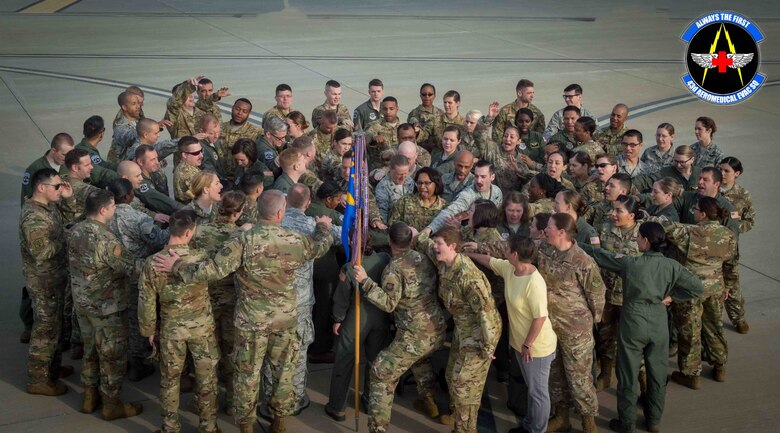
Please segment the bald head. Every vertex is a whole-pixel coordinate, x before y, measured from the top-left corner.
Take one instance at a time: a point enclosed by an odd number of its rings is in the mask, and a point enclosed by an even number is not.
[[[610,127],[614,130],[618,130],[623,128],[625,123],[628,118],[629,108],[625,103],[619,103],[614,106],[612,111],[610,115]]]
[[[417,150],[417,146],[414,142],[408,141],[404,141],[399,144],[397,154],[405,157],[409,160],[410,164],[415,164],[418,154]]]
[[[308,208],[308,204],[310,203],[311,193],[309,187],[304,184],[300,183],[296,183],[291,189],[288,193],[287,198],[287,208],[295,208],[304,211]]]
[[[280,223],[284,216],[287,200],[285,196],[281,191],[275,190],[267,190],[263,192],[258,200],[259,218],[260,219],[267,222]]]
[[[127,160],[119,163],[117,167],[117,174],[122,178],[126,179],[130,181],[134,189],[138,188],[140,186],[142,179],[142,172],[140,166],[136,162]]]

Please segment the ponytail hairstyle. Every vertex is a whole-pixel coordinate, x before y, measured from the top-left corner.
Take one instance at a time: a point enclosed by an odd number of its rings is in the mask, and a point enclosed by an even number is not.
[[[667,237],[662,225],[656,222],[651,221],[642,223],[639,228],[639,234],[649,242],[651,251],[660,252],[664,250],[667,246]]]
[[[204,170],[199,172],[194,179],[191,184],[188,191],[188,195],[191,201],[197,198],[204,192],[205,188],[210,186],[216,174],[211,171]]]
[[[223,195],[219,209],[219,216],[230,216],[236,213],[242,212],[247,202],[245,193],[239,191],[229,191]]]
[[[640,204],[637,200],[630,196],[620,194],[617,198],[615,202],[623,204],[626,209],[628,213],[633,215],[635,221],[640,220],[643,216],[640,209]]]
[[[671,194],[673,198],[681,197],[682,193],[682,188],[678,182],[674,178],[670,177],[664,177],[656,181],[661,191],[668,194]]]
[[[701,196],[697,204],[701,212],[705,214],[706,218],[711,221],[715,221],[726,218],[728,215],[728,211],[722,207],[720,205],[716,199],[711,197],[705,196]]]

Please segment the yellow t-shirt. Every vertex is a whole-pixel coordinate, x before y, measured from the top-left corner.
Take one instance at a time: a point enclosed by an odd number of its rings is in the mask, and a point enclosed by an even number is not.
[[[515,268],[506,260],[492,258],[489,263],[493,271],[505,280],[505,297],[510,327],[509,341],[511,346],[519,352],[530,330],[533,320],[540,317],[547,317],[540,332],[531,347],[531,353],[533,357],[544,357],[553,353],[556,349],[557,337],[552,328],[547,309],[547,290],[545,281],[538,270],[527,276],[518,276],[514,274]]]

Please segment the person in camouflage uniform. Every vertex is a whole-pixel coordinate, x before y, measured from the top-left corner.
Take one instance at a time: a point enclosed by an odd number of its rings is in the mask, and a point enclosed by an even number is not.
[[[417,250],[422,252],[433,261],[439,274],[439,296],[447,310],[452,314],[455,325],[455,329],[446,372],[447,382],[450,394],[452,415],[445,415],[441,421],[445,423],[453,422],[455,433],[477,433],[477,416],[491,360],[501,333],[501,319],[490,291],[490,286],[485,276],[469,258],[457,252],[460,244],[460,234],[458,228],[446,227],[436,232],[432,241],[429,237],[430,228],[426,228],[417,239]]]
[[[293,395],[292,378],[298,357],[299,341],[296,334],[297,316],[294,282],[294,270],[300,267],[308,260],[322,256],[331,245],[330,218],[324,217],[318,218],[314,239],[280,227],[285,212],[286,198],[280,191],[265,191],[260,198],[260,219],[253,229],[242,234],[240,238],[230,241],[212,258],[196,263],[177,263],[179,256],[173,253],[168,257],[156,256],[157,270],[170,271],[187,282],[225,278],[230,272],[236,272],[237,290],[237,303],[234,323],[237,329],[235,347],[232,357],[235,369],[234,387],[235,399],[235,417],[242,433],[251,432],[256,418],[257,397],[260,385],[262,363],[267,357],[273,372],[274,384],[269,406],[274,416],[270,431],[276,433],[285,431],[285,418],[293,412],[295,403]]]
[[[173,175],[174,193],[174,198],[179,202],[185,205],[189,203],[193,198],[190,194],[190,187],[200,171],[200,167],[204,161],[203,147],[198,140],[191,136],[184,136],[179,140],[178,147],[180,158],[179,164],[175,167]]]
[[[598,202],[604,199],[604,189],[608,181],[617,171],[617,162],[616,157],[611,155],[601,154],[596,158],[594,165],[596,175],[596,179],[588,182],[581,188],[580,192],[586,205],[589,206]]]
[[[247,139],[254,143],[263,133],[263,129],[259,126],[254,125],[248,121],[249,116],[252,110],[252,104],[247,98],[238,98],[233,105],[231,113],[231,119],[221,124],[219,142],[221,142],[225,149],[233,149],[234,144],[241,139]],[[236,163],[228,158],[226,158],[224,166],[224,173],[227,179],[235,179],[237,170]]]
[[[181,432],[181,425],[178,418],[180,387],[180,379],[188,353],[192,356],[197,386],[195,397],[199,418],[199,432],[214,433],[219,431],[217,425],[217,384],[216,367],[221,355],[215,337],[214,320],[206,282],[185,282],[179,277],[154,270],[154,257],[148,257],[139,276],[138,320],[141,332],[153,345],[156,332],[159,300],[161,321],[159,334],[161,375],[160,398],[163,419],[161,432]],[[195,232],[197,216],[190,210],[180,210],[172,215],[170,221],[171,237],[162,255],[176,254],[181,257],[181,263],[191,263],[204,260],[207,256],[206,250],[187,247]]]
[[[376,200],[384,223],[387,223],[390,213],[393,209],[395,204],[401,197],[414,191],[415,185],[414,181],[409,175],[410,166],[407,158],[402,155],[396,155],[391,158],[389,166],[389,172],[377,185],[375,189]]]
[[[315,148],[315,154],[314,161],[316,169],[318,170],[325,155],[330,151],[333,142],[334,132],[336,131],[338,119],[335,111],[327,110],[322,113],[318,123],[307,135],[311,140]]]
[[[739,230],[740,234],[748,232],[753,228],[756,213],[753,207],[752,197],[747,189],[736,183],[737,178],[743,173],[742,163],[737,158],[729,156],[719,162],[723,180],[720,187],[720,193],[733,204],[739,217]],[[730,272],[724,274],[725,285],[728,291],[728,297],[725,302],[725,307],[728,317],[739,333],[748,333],[749,327],[745,318],[744,299],[739,281],[739,267],[735,266]],[[739,262],[739,251],[735,260]]]
[[[723,153],[715,143],[713,143],[713,138],[717,130],[715,122],[712,118],[701,116],[696,119],[694,130],[697,141],[690,146],[691,149],[695,155],[693,165],[700,168],[717,166],[724,157]]]
[[[275,97],[276,105],[268,110],[263,115],[263,121],[269,118],[274,117],[284,120],[287,115],[292,111],[291,107],[293,99],[292,91],[291,87],[287,84],[282,83],[277,86],[275,90]]]
[[[417,230],[421,230],[433,221],[437,214],[447,206],[447,201],[440,197],[444,189],[440,174],[434,169],[429,167],[423,167],[415,173],[414,181],[415,187],[413,192],[405,195],[396,201],[388,218],[388,224],[391,225],[397,222],[403,222]]]
[[[67,237],[70,281],[75,308],[84,340],[84,361],[81,379],[85,389],[81,412],[92,413],[102,401],[102,415],[105,421],[138,415],[142,412],[142,405],[135,403],[126,403],[120,400],[121,388],[126,371],[128,328],[127,310],[130,295],[122,282],[127,275],[138,274],[143,264],[143,259],[134,259],[131,253],[123,247],[106,225],[115,214],[115,205],[112,194],[105,190],[96,190],[87,196],[85,204],[85,219],[74,226]]]
[[[621,142],[622,135],[629,129],[625,127],[625,123],[629,115],[629,109],[626,104],[620,103],[614,106],[609,117],[609,124],[597,130],[593,136],[594,141],[598,143],[607,154],[616,156],[622,153],[625,147]]]
[[[597,325],[596,340],[596,354],[599,358],[601,370],[597,380],[596,389],[600,391],[611,386],[612,372],[615,366],[617,337],[623,302],[623,281],[617,273],[607,270],[602,270],[602,278],[606,287],[604,308],[601,322]],[[639,212],[639,203],[634,199],[621,194],[612,204],[610,219],[601,226],[599,233],[600,244],[603,249],[610,252],[627,256],[640,256],[639,242],[639,229],[640,225],[637,221],[641,216]],[[640,385],[645,383],[640,379]],[[640,386],[643,392],[645,386]],[[644,376],[644,370],[640,373]]]
[[[434,106],[434,102],[436,94],[436,90],[434,85],[429,83],[424,83],[420,88],[420,94],[421,104],[409,112],[407,118],[407,122],[413,125],[419,124],[420,128],[424,128],[436,118],[444,114],[440,108]]]
[[[369,125],[365,133],[366,135],[365,139],[367,146],[367,153],[369,168],[369,172],[387,165],[382,157],[382,153],[387,150],[391,150],[394,144],[398,143],[397,127],[400,123],[397,113],[399,109],[397,99],[391,96],[383,98],[381,106],[382,119]]]
[[[28,292],[32,301],[33,320],[27,365],[27,393],[54,396],[67,392],[67,386],[58,379],[74,371],[71,367],[61,366],[60,340],[62,339],[62,328],[64,297],[68,279],[65,231],[61,215],[56,204],[62,197],[70,195],[72,191],[51,168],[44,168],[36,172],[30,180],[32,196],[26,199],[22,207],[19,225],[19,235],[22,259],[22,268]]]
[[[727,342],[723,334],[722,313],[723,301],[729,293],[724,286],[724,266],[736,266],[737,240],[733,232],[721,224],[720,219],[727,218],[726,210],[720,206],[716,198],[701,196],[693,209],[695,224],[671,223],[664,217],[651,217],[651,219],[662,223],[670,241],[677,249],[684,259],[685,266],[701,279],[704,289],[702,298],[684,302],[676,302],[672,304],[675,323],[678,333],[678,361],[679,371],[673,372],[671,379],[692,389],[698,389],[700,385],[701,363],[704,359],[714,366],[713,374],[716,381],[725,381],[728,352]]]
[[[590,157],[593,160],[597,159],[598,155],[602,154],[604,150],[602,146],[594,141],[592,137],[595,131],[596,126],[596,122],[592,119],[588,117],[580,117],[575,121],[571,135],[576,143],[573,149],[568,149],[568,143],[566,143],[566,149],[572,153],[581,152],[587,153]],[[554,136],[551,141],[555,138]]]
[[[661,123],[657,128],[655,137],[656,145],[650,147],[645,150],[640,159],[649,167],[649,172],[652,173],[659,171],[665,167],[669,167],[673,165],[674,149],[673,141],[675,136],[675,131],[674,126],[669,123]]]
[[[135,127],[135,134],[134,139],[128,142],[126,147],[122,148],[118,155],[120,160],[130,160],[135,158],[136,149],[142,145],[146,144],[151,146],[157,151],[159,159],[163,160],[176,151],[177,147],[178,139],[160,139],[160,128],[158,123],[151,119],[145,118],[138,121]],[[201,139],[206,136],[201,133],[196,133],[194,137]],[[174,162],[177,163],[175,156]]]
[[[93,168],[88,152],[80,149],[73,149],[66,155],[64,164],[68,171],[63,177],[63,181],[68,182],[73,190],[73,195],[61,201],[59,205],[62,213],[63,221],[66,226],[71,226],[79,220],[83,214],[85,200],[88,194],[99,189],[88,182],[89,178]]]
[[[435,389],[435,377],[429,356],[443,346],[446,333],[446,322],[444,314],[436,296],[437,271],[429,259],[419,252],[410,249],[412,242],[412,230],[405,223],[396,223],[389,228],[389,242],[393,258],[382,274],[381,285],[370,279],[363,267],[355,266],[355,279],[360,285],[365,298],[382,310],[394,314],[397,332],[392,343],[377,356],[372,365],[368,403],[369,429],[370,433],[385,433],[389,428],[394,392],[401,376],[411,368],[417,382],[419,400],[415,402],[415,407],[423,409],[429,417],[438,418],[439,412],[434,399]]]
[[[523,162],[518,146],[520,143],[520,135],[517,128],[510,125],[505,128],[502,140],[500,145],[491,141],[477,140],[479,151],[483,159],[492,163],[495,167],[497,184],[501,189],[504,195],[521,187],[532,174],[527,165]]]
[[[335,112],[337,116],[337,126],[341,128],[352,130],[354,126],[350,112],[346,105],[341,104],[342,91],[342,87],[340,83],[334,80],[327,80],[324,92],[325,98],[325,102],[313,109],[311,116],[312,125],[317,126],[324,111],[331,110]]]
[[[197,76],[184,81],[173,88],[172,96],[167,100],[167,109],[164,118],[173,124],[167,128],[172,140],[186,136],[194,136],[198,131],[198,125],[201,117],[209,112],[219,118],[220,116],[219,108],[216,103],[221,97],[230,95],[227,91],[215,92],[211,98],[202,99],[198,101],[201,104],[196,104],[194,92],[196,93],[198,81],[204,76]]]
[[[595,228],[601,228],[611,218],[612,208],[612,204],[620,195],[624,195],[628,196],[631,192],[631,177],[623,173],[614,173],[606,183],[603,191],[604,199],[597,202],[591,202],[583,215],[587,222]]]
[[[516,116],[520,109],[525,108],[532,112],[530,131],[542,134],[545,128],[545,117],[539,108],[532,104],[535,94],[534,87],[534,83],[527,79],[520,79],[516,86],[516,100],[502,107],[499,112],[493,123],[493,140],[497,142],[501,141],[504,135],[505,129],[509,126],[518,127],[516,120]]]
[[[456,126],[463,130],[464,126],[464,119],[458,111],[460,104],[460,95],[457,91],[451,90],[445,93],[443,97],[444,111],[439,115],[432,118],[424,127],[419,125],[414,128],[418,129],[417,143],[427,150],[432,151],[440,146],[445,128],[451,125]]]
[[[340,169],[343,156],[352,149],[353,139],[352,134],[349,130],[342,128],[338,128],[333,135],[333,140],[328,151],[324,155],[319,162],[318,177],[323,180],[330,179],[338,179],[340,176]]]
[[[107,160],[112,163],[117,163],[125,158],[120,158],[120,155],[126,147],[133,143],[136,137],[136,125],[137,121],[144,117],[142,109],[143,101],[144,97],[136,92],[126,90],[118,95],[117,102],[120,108],[112,124],[113,128],[112,141],[108,153]]]
[[[108,186],[108,190],[113,194],[116,205],[115,216],[109,221],[108,226],[111,231],[127,250],[137,259],[143,259],[159,251],[168,241],[170,235],[168,230],[159,228],[152,217],[134,208],[131,204],[135,198],[131,182],[126,179],[119,179],[111,182]],[[128,352],[129,361],[128,380],[133,381],[139,381],[153,373],[155,368],[145,360],[150,352],[146,339],[141,335],[138,320],[138,281],[133,275],[123,280],[129,293],[128,314],[129,339]],[[119,164],[134,164],[129,161],[124,161]]]
[[[257,221],[259,213],[258,204],[258,200],[264,189],[264,176],[260,173],[253,173],[242,177],[240,188],[240,191],[246,195],[246,204],[238,221],[237,222],[238,226],[247,223],[253,224]]]

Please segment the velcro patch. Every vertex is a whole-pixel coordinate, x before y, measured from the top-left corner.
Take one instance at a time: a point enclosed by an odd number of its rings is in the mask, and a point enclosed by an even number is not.
[[[22,185],[28,185],[30,182],[30,174],[29,172],[25,172],[23,176]]]
[[[97,154],[92,154],[91,156],[91,160],[93,164],[98,165],[102,163],[103,161],[99,155]]]
[[[149,186],[146,184],[141,184],[138,189],[140,193],[147,193],[149,190]]]

